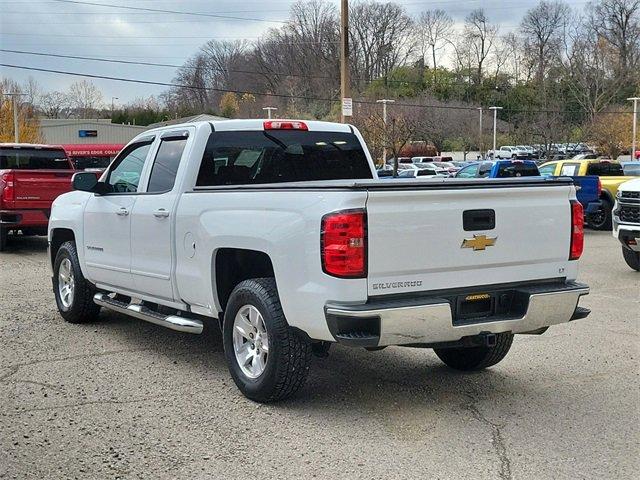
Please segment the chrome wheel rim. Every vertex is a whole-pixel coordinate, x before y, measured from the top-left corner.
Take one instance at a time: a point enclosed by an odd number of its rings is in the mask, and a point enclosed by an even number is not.
[[[60,264],[58,274],[58,290],[61,303],[66,308],[70,308],[73,302],[74,296],[75,284],[72,266],[69,259],[65,257]]]
[[[235,356],[237,362],[243,374],[252,379],[258,378],[262,374],[266,368],[269,350],[268,336],[263,317],[257,308],[251,305],[245,305],[239,309],[235,317],[233,327],[233,341]]]

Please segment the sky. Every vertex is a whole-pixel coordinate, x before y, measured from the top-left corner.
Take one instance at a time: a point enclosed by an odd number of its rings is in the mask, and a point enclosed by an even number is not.
[[[229,40],[238,39],[256,40],[271,28],[277,28],[287,19],[290,6],[295,0],[134,0],[89,0],[79,2],[54,0],[0,0],[0,49],[64,55],[99,57],[122,60],[180,65],[209,39]],[[176,69],[169,67],[111,64],[85,60],[53,58],[0,51],[0,63],[31,67],[171,83]],[[535,5],[538,0],[395,0],[416,16],[423,10],[439,8],[448,12],[458,24],[473,9],[483,7],[491,21],[499,24],[502,33],[515,29],[526,10]],[[94,83],[102,90],[105,103],[124,104],[137,98],[161,94],[167,87],[118,82],[112,80],[94,79]],[[0,77],[8,77],[23,83],[30,76],[36,79],[44,90],[66,90],[70,84],[82,78],[45,72],[29,71],[0,66]],[[195,12],[239,18],[223,18],[172,13],[156,13],[101,6],[99,4],[170,10],[177,12]],[[579,0],[567,0],[568,5],[580,10],[588,2]],[[337,7],[340,0],[330,0]]]

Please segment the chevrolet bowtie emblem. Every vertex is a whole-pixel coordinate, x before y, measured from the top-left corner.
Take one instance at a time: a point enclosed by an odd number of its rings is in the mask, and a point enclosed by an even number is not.
[[[472,239],[464,239],[462,243],[461,248],[473,248],[473,251],[484,250],[489,246],[494,246],[496,242],[497,237],[490,238],[485,235],[474,235]]]

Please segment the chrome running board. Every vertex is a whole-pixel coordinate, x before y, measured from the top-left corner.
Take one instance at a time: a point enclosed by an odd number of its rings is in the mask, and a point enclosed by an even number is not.
[[[198,319],[174,315],[163,315],[151,310],[143,305],[133,304],[128,304],[114,299],[103,293],[96,293],[93,299],[96,304],[111,310],[127,315],[173,330],[186,333],[201,334],[203,330],[203,322]]]

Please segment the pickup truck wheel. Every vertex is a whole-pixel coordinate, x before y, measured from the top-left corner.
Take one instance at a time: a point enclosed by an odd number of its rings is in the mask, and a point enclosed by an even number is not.
[[[237,386],[246,397],[257,402],[271,402],[289,397],[302,387],[308,374],[312,352],[311,343],[299,333],[288,325],[284,316],[278,295],[274,278],[259,278],[244,281],[236,286],[230,296],[224,316],[223,331],[224,350],[230,372]]]
[[[509,333],[500,333],[496,335],[496,345],[492,347],[472,347],[433,349],[437,356],[448,366],[457,370],[466,371],[480,370],[494,365],[498,363],[506,356],[510,349],[513,341],[513,334]]]
[[[70,323],[83,323],[95,320],[101,308],[92,301],[95,291],[94,287],[85,279],[79,265],[75,243],[69,241],[62,244],[57,252],[54,264],[53,284],[55,297],[58,309],[62,317]]]
[[[596,230],[612,230],[612,211],[613,207],[610,201],[606,199],[602,199],[601,205],[597,211],[590,215],[587,219],[588,225],[592,228]]]
[[[624,259],[628,266],[636,271],[640,271],[640,252],[636,252],[622,246],[622,251]]]
[[[0,228],[0,251],[5,251],[6,249],[7,244],[8,230],[3,228]]]

